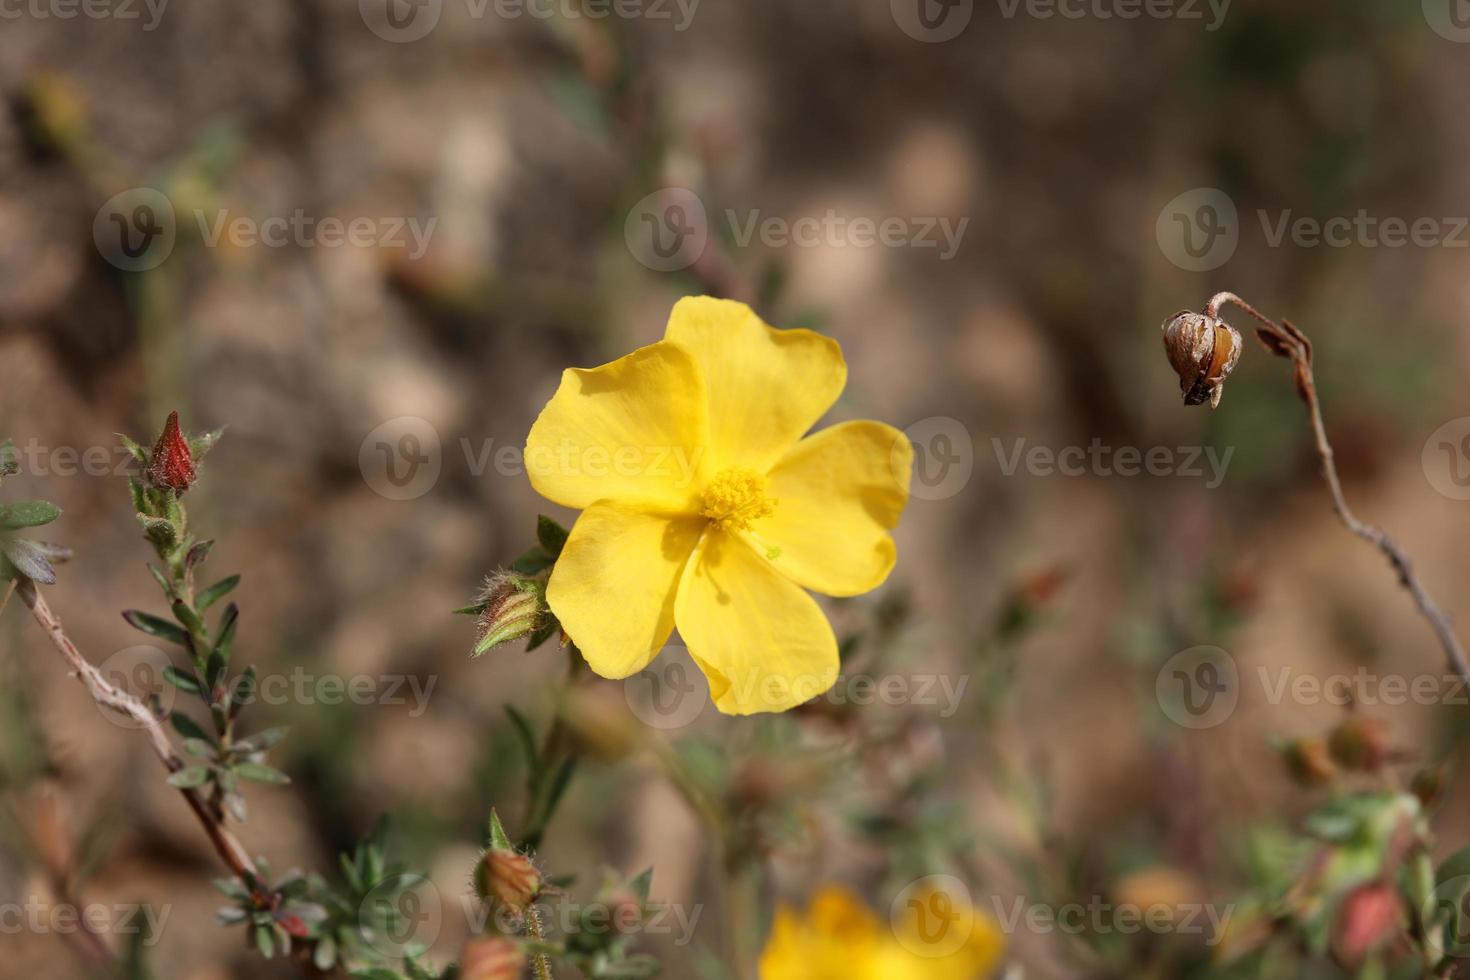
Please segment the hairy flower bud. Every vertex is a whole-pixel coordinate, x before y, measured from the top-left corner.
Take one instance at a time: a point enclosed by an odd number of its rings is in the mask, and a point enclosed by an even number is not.
[[[489,578],[477,603],[481,610],[478,617],[475,656],[481,655],[493,647],[530,635],[540,629],[545,622],[546,609],[542,584],[535,580],[517,574],[501,572]]]
[[[486,851],[477,867],[475,877],[476,890],[482,898],[493,898],[516,913],[523,913],[540,893],[542,888],[541,875],[528,857],[513,850],[493,847]]]
[[[1222,396],[1224,383],[1237,364],[1242,350],[1242,339],[1239,332],[1219,318],[1182,310],[1163,324],[1163,341],[1171,365],[1178,376],[1186,405],[1199,405],[1208,400],[1213,408],[1218,406]]]
[[[466,946],[461,958],[460,973],[462,980],[520,980],[526,961],[525,952],[515,943],[505,938],[481,938],[470,941]]]
[[[173,411],[168,418],[163,432],[152,451],[148,468],[148,479],[153,486],[170,489],[180,494],[188,490],[197,478],[195,463],[187,440],[181,432],[178,413]]]

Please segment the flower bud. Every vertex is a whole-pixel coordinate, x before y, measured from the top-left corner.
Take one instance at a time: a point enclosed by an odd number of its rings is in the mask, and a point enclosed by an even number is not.
[[[1399,931],[1401,915],[1399,896],[1393,885],[1383,882],[1372,882],[1355,888],[1343,900],[1338,912],[1334,948],[1342,963],[1355,967],[1360,964],[1373,952],[1381,947]]]
[[[162,434],[152,450],[148,470],[149,481],[154,487],[171,489],[180,494],[188,490],[197,478],[195,463],[188,442],[180,430],[178,412],[171,412]]]
[[[1218,406],[1222,396],[1224,383],[1237,364],[1242,348],[1242,339],[1239,332],[1219,318],[1182,310],[1163,324],[1163,341],[1170,363],[1178,376],[1186,405],[1199,405],[1208,400],[1213,408]]]
[[[512,573],[501,572],[489,578],[477,603],[481,608],[477,625],[477,643],[473,654],[478,657],[493,647],[533,634],[544,624],[546,610],[542,585],[537,581]]]
[[[1292,777],[1299,785],[1309,787],[1327,784],[1337,774],[1326,742],[1318,737],[1294,739],[1281,747],[1282,759]]]
[[[1379,769],[1387,759],[1389,752],[1387,728],[1381,719],[1356,715],[1348,718],[1333,730],[1329,736],[1328,745],[1332,758],[1344,768],[1365,771],[1373,771]]]
[[[526,961],[525,952],[515,943],[505,938],[482,938],[471,940],[466,946],[461,959],[459,976],[464,980],[520,980]]]
[[[542,882],[540,874],[528,857],[513,850],[493,847],[486,851],[476,869],[475,882],[477,892],[483,898],[493,898],[514,912],[523,913],[541,892]]]

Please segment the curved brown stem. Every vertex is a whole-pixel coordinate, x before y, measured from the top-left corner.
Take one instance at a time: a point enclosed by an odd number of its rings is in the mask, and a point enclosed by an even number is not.
[[[110,683],[81,653],[67,635],[60,620],[50,609],[32,581],[21,578],[15,591],[97,704],[135,721],[147,735],[154,752],[171,774],[185,768],[185,763],[177,754],[159,718],[141,701]],[[203,796],[194,788],[184,788],[179,790],[195,814],[219,857],[263,905],[269,897],[262,893],[260,874],[244,847],[215,814]]]
[[[1455,634],[1449,618],[1431,598],[1418,578],[1406,553],[1379,527],[1362,521],[1352,512],[1345,498],[1324,424],[1312,369],[1312,344],[1305,334],[1288,321],[1276,322],[1263,314],[1235,294],[1227,291],[1216,294],[1206,307],[1206,315],[1218,318],[1220,307],[1231,302],[1262,323],[1257,333],[1263,344],[1274,353],[1293,360],[1297,390],[1308,410],[1314,432],[1317,451],[1335,511],[1343,524],[1354,534],[1373,545],[1384,554],[1397,574],[1401,584],[1412,596],[1420,612],[1436,633],[1449,665],[1463,682],[1470,686],[1470,664]]]

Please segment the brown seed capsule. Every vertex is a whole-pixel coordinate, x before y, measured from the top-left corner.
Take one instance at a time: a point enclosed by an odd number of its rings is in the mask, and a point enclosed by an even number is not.
[[[1348,966],[1357,967],[1374,951],[1380,948],[1402,930],[1403,913],[1396,889],[1390,883],[1372,882],[1354,889],[1345,896],[1338,910],[1334,946],[1339,959]]]
[[[1321,737],[1298,738],[1282,747],[1282,757],[1291,776],[1302,786],[1319,786],[1331,782],[1336,772],[1327,744]]]
[[[1208,400],[1213,408],[1218,406],[1222,396],[1224,383],[1237,364],[1242,348],[1242,337],[1236,329],[1218,318],[1182,310],[1165,322],[1162,326],[1164,345],[1171,365],[1178,376],[1186,405],[1198,405]]]

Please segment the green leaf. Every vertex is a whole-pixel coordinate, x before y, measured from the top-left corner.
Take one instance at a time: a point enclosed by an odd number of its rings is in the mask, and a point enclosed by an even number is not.
[[[185,627],[191,634],[206,635],[205,625],[196,612],[186,603],[181,600],[176,600],[171,607],[177,621]]]
[[[136,461],[147,467],[149,460],[149,452],[142,446],[123,433],[116,433],[126,450]]]
[[[553,519],[544,515],[538,515],[537,532],[537,537],[541,546],[553,561],[559,558],[569,536],[569,531]]]
[[[241,576],[236,574],[220,581],[199,593],[196,602],[196,607],[201,613],[205,611],[217,601],[233,590],[241,582]]]
[[[169,785],[179,789],[194,788],[201,786],[210,781],[212,771],[206,767],[192,767],[181,770],[170,775],[167,780]]]
[[[217,637],[214,642],[214,648],[221,657],[228,661],[230,650],[234,637],[239,614],[239,607],[233,601],[226,608],[222,617]]]
[[[539,761],[539,751],[533,729],[528,719],[513,705],[507,704],[505,710],[514,727],[525,756],[528,772],[535,772]]]
[[[244,754],[250,754],[267,751],[280,743],[288,733],[288,728],[281,726],[267,729],[236,742],[232,747],[234,751]]]
[[[552,566],[554,559],[545,549],[538,545],[529,550],[516,560],[511,567],[513,571],[527,575],[535,575]]]
[[[189,716],[175,711],[170,717],[170,721],[175,730],[184,738],[201,739],[207,741],[213,741],[212,736],[200,725]]]
[[[215,542],[211,540],[198,543],[191,547],[186,556],[185,561],[186,570],[193,570],[205,561]]]
[[[235,766],[234,770],[242,778],[256,782],[274,785],[286,785],[291,781],[287,775],[269,766],[258,763],[246,762]]]
[[[19,574],[39,584],[52,585],[57,581],[55,571],[42,550],[33,542],[23,539],[0,539],[0,553]]]
[[[209,760],[214,758],[216,754],[215,745],[210,741],[193,737],[184,739],[184,746],[186,753],[197,758]]]
[[[196,462],[203,458],[218,442],[225,431],[225,426],[193,437],[188,440],[191,455]]]
[[[61,514],[60,508],[46,501],[26,501],[0,507],[0,530],[14,530],[31,527],[43,526],[56,520]]]
[[[164,668],[163,675],[166,680],[181,690],[197,696],[202,697],[204,692],[204,688],[198,679],[193,676],[171,665]]]
[[[498,812],[492,807],[489,823],[490,848],[508,851],[514,849],[508,837],[498,816]]]
[[[125,621],[142,632],[184,647],[189,646],[189,637],[185,630],[176,624],[150,614],[136,610],[127,610],[122,615]]]

